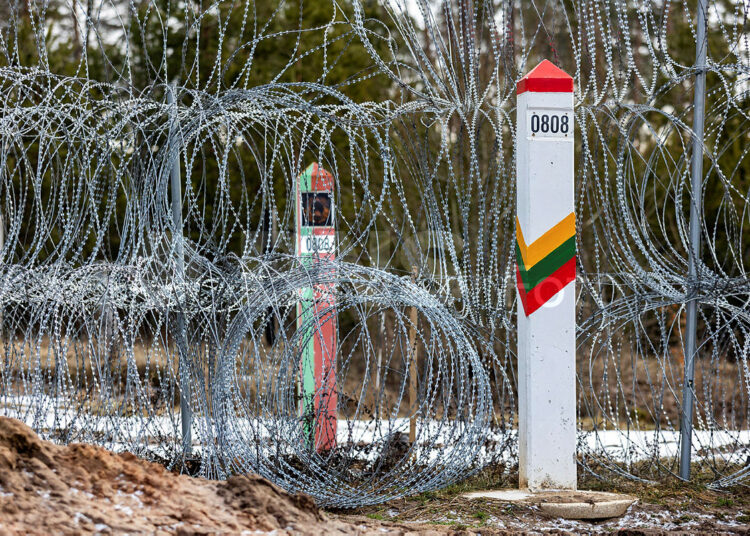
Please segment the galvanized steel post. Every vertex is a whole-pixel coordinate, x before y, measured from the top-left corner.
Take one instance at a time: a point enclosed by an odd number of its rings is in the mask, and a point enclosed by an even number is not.
[[[696,67],[696,76],[694,90],[694,109],[691,166],[691,199],[689,229],[689,248],[688,289],[692,295],[687,304],[686,317],[685,365],[682,398],[682,408],[680,424],[681,441],[680,470],[680,478],[690,480],[690,472],[694,402],[694,368],[697,351],[697,332],[698,300],[697,293],[698,266],[701,254],[702,173],[704,125],[707,43],[706,27],[707,23],[706,16],[707,4],[706,0],[699,0],[697,18]]]
[[[169,147],[172,157],[170,174],[171,184],[171,206],[173,225],[173,237],[175,253],[175,276],[178,293],[177,329],[176,344],[178,352],[178,370],[180,389],[180,401],[181,427],[183,446],[183,454],[189,457],[192,453],[192,436],[191,432],[192,416],[192,410],[190,406],[191,386],[187,364],[186,328],[184,314],[182,310],[184,293],[185,273],[184,258],[182,206],[180,163],[179,159],[180,151],[179,145],[174,139],[178,112],[174,94],[174,87],[170,84],[167,88],[167,102],[170,106],[171,120]]]

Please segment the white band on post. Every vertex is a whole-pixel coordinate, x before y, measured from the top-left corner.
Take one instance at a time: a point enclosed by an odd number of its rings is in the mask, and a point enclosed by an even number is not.
[[[575,286],[576,260],[574,199],[574,144],[573,79],[546,59],[517,84],[517,131],[516,144],[517,168],[516,273],[518,294],[519,448],[519,487],[532,490],[555,489],[576,489],[576,471]]]

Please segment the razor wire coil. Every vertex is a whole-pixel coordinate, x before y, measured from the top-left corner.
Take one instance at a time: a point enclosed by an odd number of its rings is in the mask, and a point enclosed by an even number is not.
[[[0,169],[2,414],[24,419],[45,437],[63,442],[88,441],[162,461],[168,466],[216,478],[251,470],[331,506],[351,507],[441,487],[492,464],[512,475],[516,461],[515,262],[515,82],[546,57],[575,77],[577,231],[579,464],[585,473],[607,478],[655,480],[677,474],[687,301],[699,300],[694,459],[698,471],[715,487],[747,482],[750,441],[750,408],[748,242],[750,47],[748,5],[727,0],[708,1],[708,58],[705,66],[694,66],[696,6],[685,0],[633,1],[482,0],[325,3],[157,0],[45,0],[0,6]],[[323,453],[309,446],[299,392],[300,350],[336,311],[337,448]],[[295,184],[313,160],[334,175],[337,261],[310,266],[295,258]],[[694,79],[700,71],[707,76],[703,190],[691,189]],[[324,283],[335,289],[336,308],[302,318],[296,309],[302,291]],[[688,277],[690,204],[702,198],[702,250],[695,278]],[[183,447],[179,402],[187,401],[193,416],[189,452]],[[174,219],[171,172],[181,171],[180,218]],[[417,421],[417,441],[408,441],[411,420]],[[418,400],[411,399],[416,367]]]

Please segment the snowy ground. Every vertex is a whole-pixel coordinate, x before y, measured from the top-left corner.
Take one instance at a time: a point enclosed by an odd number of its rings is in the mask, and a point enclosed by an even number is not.
[[[675,494],[664,499],[661,485],[640,484],[641,488],[626,491],[640,496],[642,500],[620,519],[591,523],[548,518],[532,507],[519,508],[509,504],[461,500],[455,491],[438,492],[392,501],[380,506],[364,508],[354,514],[339,515],[343,520],[395,534],[417,533],[448,534],[453,528],[473,534],[538,533],[565,531],[576,533],[613,533],[643,530],[649,533],[660,532],[747,533],[750,523],[750,492],[739,497],[730,493],[704,490],[696,497],[692,486],[677,486]],[[0,414],[17,418],[51,436],[67,428],[74,441],[95,441],[113,451],[134,450],[133,445],[148,447],[151,452],[168,454],[169,442],[172,448],[179,445],[179,416],[154,416],[150,418],[137,418],[132,416],[80,415],[49,398],[43,400],[30,398],[0,405]],[[607,430],[596,433],[584,432],[579,435],[579,451],[587,455],[627,464],[646,459],[674,457],[678,454],[679,432],[631,431]],[[732,432],[699,430],[694,433],[694,458],[699,460],[714,456],[743,465],[750,447],[750,430]],[[395,432],[408,433],[408,419],[394,419],[390,425],[368,421],[338,421],[338,439],[340,443],[371,441]],[[423,423],[422,439],[433,446],[435,457],[448,450],[458,428],[435,422]],[[292,430],[294,420],[282,423],[258,419],[236,419],[235,428],[255,431],[272,441],[275,433]],[[512,432],[504,435],[488,430],[485,435],[490,444],[507,445],[513,443]],[[197,439],[209,429],[204,421],[196,419],[193,430],[195,448],[200,452],[201,444]],[[482,446],[478,458],[498,454]],[[510,459],[512,454],[507,446],[501,457]]]
[[[181,434],[179,414],[142,416],[93,415],[79,412],[66,406],[65,402],[51,397],[20,397],[0,402],[0,415],[19,419],[45,436],[53,438],[64,430],[73,441],[94,442],[114,451],[131,450],[140,445],[159,454],[159,443],[171,441],[177,445]],[[679,452],[679,431],[605,430],[579,433],[579,451],[591,456],[602,457],[615,462],[630,463],[651,459],[676,457]],[[507,446],[513,444],[515,431],[504,433],[488,429],[483,433],[475,427],[453,421],[420,422],[418,429],[418,443],[427,450],[435,450],[431,457],[446,453],[456,442],[469,441],[468,436],[476,437],[478,458],[510,459],[513,454]],[[727,431],[711,430],[696,430],[693,435],[693,459],[697,461],[712,457],[719,457],[728,464],[743,464],[750,453],[750,430]],[[388,421],[338,421],[337,438],[340,445],[359,445],[385,441],[394,433],[408,434],[409,419],[399,418]],[[298,445],[299,435],[299,422],[294,419],[258,419],[234,418],[231,429],[239,442],[250,437]],[[199,452],[201,448],[201,438],[214,435],[211,423],[202,418],[196,418],[193,423],[192,433],[194,449]],[[497,445],[502,451],[492,450]]]

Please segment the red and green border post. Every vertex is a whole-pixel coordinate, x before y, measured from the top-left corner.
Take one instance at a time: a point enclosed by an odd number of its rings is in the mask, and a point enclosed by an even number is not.
[[[297,326],[307,331],[301,334],[300,387],[300,412],[308,444],[319,452],[331,450],[336,447],[337,417],[336,363],[337,337],[334,288],[331,283],[321,283],[302,290],[297,309]],[[336,254],[334,183],[334,177],[317,163],[313,163],[299,176],[296,187],[296,255],[301,258],[301,262],[312,264],[317,262],[334,260]]]
[[[573,79],[546,59],[517,83],[517,126],[516,149],[517,163],[516,278],[518,293],[519,449],[519,487],[532,490],[555,489],[576,489],[576,394],[575,361],[576,349],[575,328],[576,226],[574,207],[574,142]]]

